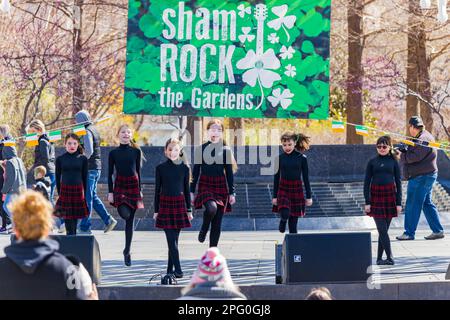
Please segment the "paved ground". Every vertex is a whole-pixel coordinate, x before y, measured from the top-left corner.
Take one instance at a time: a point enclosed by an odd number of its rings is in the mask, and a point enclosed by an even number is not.
[[[132,249],[133,266],[129,267],[124,267],[122,253],[124,242],[124,231],[114,231],[106,235],[99,231],[94,232],[100,246],[102,261],[102,286],[147,286],[152,275],[164,272],[167,258],[167,248],[163,232],[139,231],[135,233]],[[403,230],[398,229],[390,231],[396,264],[392,267],[384,266],[380,268],[379,281],[375,277],[375,282],[385,283],[406,282],[420,282],[441,281],[445,279],[445,273],[450,262],[450,233],[444,240],[428,241],[424,240],[423,236],[429,234],[428,230],[419,231],[415,241],[400,242],[393,239]],[[241,232],[230,232],[222,233],[220,245],[222,253],[227,257],[232,276],[238,284],[274,284],[275,278],[274,246],[277,242],[282,243],[283,235],[275,231]],[[183,270],[186,276],[178,284],[185,284],[196,267],[199,258],[207,247],[207,244],[199,244],[197,240],[197,232],[182,232],[180,239],[180,248]],[[0,247],[2,248],[9,244],[9,236],[0,235]],[[376,257],[376,231],[372,231],[372,240],[373,257]],[[155,285],[159,281],[155,280],[151,284]]]

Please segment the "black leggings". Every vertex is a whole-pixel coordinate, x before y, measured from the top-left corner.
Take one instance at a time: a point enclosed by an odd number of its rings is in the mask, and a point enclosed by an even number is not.
[[[392,255],[390,239],[388,233],[389,227],[392,219],[390,218],[374,218],[374,219],[379,235],[378,241],[378,245],[377,260],[381,260],[383,255],[383,251],[385,251],[388,259],[392,258]]]
[[[210,247],[217,247],[219,240],[221,232],[221,226],[225,208],[221,206],[217,206],[216,202],[212,200],[205,202],[205,209],[203,217],[203,222],[201,227],[202,231],[206,232],[209,230],[209,226],[211,225],[210,238]]]
[[[178,242],[181,229],[164,229],[168,246],[168,255],[167,274],[173,273],[175,268],[175,273],[180,274],[182,273],[182,271],[179,257]]]
[[[297,229],[298,217],[296,216],[291,216],[288,208],[283,208],[281,209],[280,210],[280,215],[282,222],[287,223],[288,223],[289,231],[289,233],[294,234],[298,233]]]
[[[128,254],[130,253],[130,249],[133,236],[134,226],[134,220],[136,209],[134,209],[128,206],[129,205],[122,204],[117,208],[118,214],[119,214],[121,218],[125,220],[125,247],[123,252],[124,254]]]
[[[77,229],[78,219],[64,219],[65,226],[66,230],[66,234],[69,235],[76,235],[77,233]]]
[[[0,192],[0,213],[2,220],[2,227],[5,228],[6,228],[6,226],[11,224],[11,220],[10,219],[6,213],[7,212],[4,212],[3,206],[4,202],[1,199],[2,195]]]

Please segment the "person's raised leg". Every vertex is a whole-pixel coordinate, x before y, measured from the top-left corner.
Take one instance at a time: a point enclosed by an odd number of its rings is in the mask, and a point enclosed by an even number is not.
[[[203,220],[198,237],[199,242],[203,243],[205,241],[207,233],[209,229],[211,222],[215,216],[218,210],[217,204],[215,201],[212,200],[208,201],[204,204],[205,210],[203,216]]]

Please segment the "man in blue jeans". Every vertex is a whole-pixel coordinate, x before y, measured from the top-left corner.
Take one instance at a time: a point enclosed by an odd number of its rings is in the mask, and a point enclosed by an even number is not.
[[[86,195],[86,199],[90,215],[90,216],[81,220],[79,227],[79,234],[91,234],[91,219],[92,209],[94,209],[100,217],[106,226],[104,232],[106,233],[114,229],[117,224],[117,222],[108,212],[103,203],[97,194],[97,186],[101,173],[101,162],[100,137],[98,132],[91,122],[91,118],[88,112],[84,110],[80,110],[75,116],[76,122],[85,126],[86,130],[86,134],[83,138],[84,153],[88,160],[88,190]]]
[[[440,221],[438,212],[436,207],[432,201],[432,189],[437,177],[438,170],[437,165],[437,150],[433,148],[421,145],[424,141],[429,142],[433,142],[434,138],[425,128],[422,119],[417,116],[413,116],[409,121],[409,130],[411,136],[421,141],[413,140],[417,142],[416,146],[410,147],[402,146],[398,150],[402,152],[401,157],[401,161],[403,165],[405,178],[408,180],[407,195],[405,210],[405,230],[403,234],[397,237],[397,240],[414,240],[417,227],[422,210],[429,225],[432,231],[430,235],[424,238],[428,240],[444,239],[444,231]]]

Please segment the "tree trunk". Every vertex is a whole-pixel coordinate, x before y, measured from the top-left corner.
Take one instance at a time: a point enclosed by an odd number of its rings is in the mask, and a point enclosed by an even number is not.
[[[229,118],[229,128],[232,135],[233,136],[229,137],[233,139],[228,142],[233,145],[245,145],[245,136],[243,132],[244,126],[244,120],[241,118]]]
[[[408,34],[408,38],[407,45],[408,49],[407,58],[407,74],[406,85],[409,91],[410,90],[418,93],[418,87],[417,83],[418,75],[418,71],[417,67],[418,63],[417,58],[419,45],[418,44],[419,22],[417,16],[419,13],[419,3],[415,0],[409,0]],[[417,98],[411,95],[407,95],[406,108],[406,134],[409,135],[408,124],[409,120],[412,116],[416,116],[420,114],[418,102]]]
[[[82,53],[82,41],[81,37],[82,29],[82,12],[83,0],[74,0],[73,17],[73,61],[72,59],[73,67],[73,114],[75,114],[79,111],[83,109],[83,91],[82,84],[83,86],[82,73],[82,64],[83,60]]]
[[[187,118],[187,122],[186,131],[189,132],[190,138],[186,143],[187,144],[195,145],[199,145],[203,143],[202,135],[203,131],[202,118],[193,116],[188,116]]]
[[[363,72],[362,67],[363,39],[363,34],[362,17],[364,5],[363,0],[348,0],[348,63],[347,86],[347,122],[355,124],[363,124],[363,116],[362,81]],[[356,134],[355,127],[348,125],[347,129],[346,144],[363,144],[364,140],[362,136]]]
[[[429,69],[430,65],[426,50],[426,41],[425,26],[422,22],[419,27],[418,40],[417,66],[418,74],[418,93],[427,101],[431,101],[432,97],[431,90],[430,78]],[[425,103],[421,101],[420,104],[420,114],[422,118],[426,128],[429,132],[433,132],[433,113],[429,106]]]

